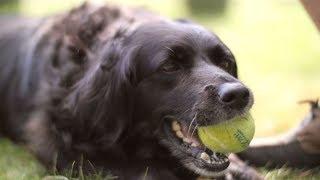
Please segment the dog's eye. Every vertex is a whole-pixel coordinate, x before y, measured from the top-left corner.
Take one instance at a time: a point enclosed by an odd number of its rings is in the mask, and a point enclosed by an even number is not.
[[[228,69],[230,67],[230,63],[227,61],[222,61],[219,65],[220,67],[224,69]]]
[[[170,62],[166,62],[168,63],[164,63],[161,67],[162,71],[167,72],[174,72],[179,70],[180,68],[180,66],[178,64]]]

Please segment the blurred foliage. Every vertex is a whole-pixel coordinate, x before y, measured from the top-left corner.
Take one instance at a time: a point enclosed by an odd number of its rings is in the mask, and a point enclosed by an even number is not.
[[[9,13],[16,12],[19,8],[18,9],[19,5],[19,0],[0,0],[0,12],[3,13]]]
[[[229,0],[187,0],[186,3],[188,7],[188,9],[193,15],[197,16],[206,15],[210,15],[214,17],[216,16],[220,16],[224,14],[226,10],[228,3]]]

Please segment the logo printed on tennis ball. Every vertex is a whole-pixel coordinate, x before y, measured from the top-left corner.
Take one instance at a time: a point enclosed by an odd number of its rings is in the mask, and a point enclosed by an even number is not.
[[[248,146],[254,135],[255,128],[254,121],[249,113],[243,116],[239,116],[221,123],[215,125],[209,126],[204,126],[198,127],[198,134],[200,139],[205,146],[213,151],[223,153],[232,153],[239,152],[245,150]]]
[[[233,134],[234,136],[245,149],[247,147],[251,140],[247,139],[246,137],[241,130],[237,129],[237,131]]]

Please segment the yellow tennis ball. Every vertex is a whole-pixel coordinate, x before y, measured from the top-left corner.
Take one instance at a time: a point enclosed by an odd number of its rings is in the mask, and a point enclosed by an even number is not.
[[[255,129],[254,121],[249,113],[243,116],[239,116],[221,123],[215,125],[198,127],[198,133],[199,137],[204,145],[211,150],[216,152],[225,153],[234,153],[239,152],[245,150],[248,146],[254,135]]]

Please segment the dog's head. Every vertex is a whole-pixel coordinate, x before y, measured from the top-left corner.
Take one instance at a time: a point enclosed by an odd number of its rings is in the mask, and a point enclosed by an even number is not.
[[[97,73],[96,77],[90,72],[87,79],[93,76],[94,80],[86,80],[83,84],[93,84],[94,93],[86,93],[94,95],[96,103],[91,105],[93,111],[98,112],[95,116],[91,115],[87,118],[97,117],[105,121],[105,114],[114,114],[109,123],[105,132],[117,132],[117,136],[112,135],[112,139],[119,137],[127,137],[131,134],[138,139],[153,138],[169,151],[168,156],[176,159],[187,168],[196,173],[207,176],[214,176],[224,171],[228,167],[229,162],[226,156],[209,150],[202,145],[197,136],[197,126],[210,125],[225,121],[245,113],[250,109],[253,103],[253,96],[249,89],[237,79],[237,69],[234,57],[230,51],[215,34],[195,24],[181,21],[158,21],[141,24],[125,36],[114,40],[105,46],[100,64],[103,72],[100,72],[99,68],[93,68]],[[82,109],[78,108],[80,114],[88,111],[88,103]],[[105,98],[112,99],[111,103],[101,103]],[[123,117],[128,113],[128,117]]]
[[[206,149],[198,139],[196,130],[197,126],[215,124],[246,113],[251,107],[253,103],[253,96],[249,89],[237,79],[237,69],[235,59],[230,51],[215,34],[195,24],[183,22],[156,22],[141,25],[129,36],[124,41],[124,46],[131,47],[126,50],[131,53],[130,68],[131,74],[129,75],[133,85],[133,123],[136,131],[141,133],[141,136],[157,137],[162,144],[169,149],[172,155],[179,160],[184,166],[197,173],[208,176],[217,175],[228,167],[229,163],[226,156]],[[209,158],[202,153],[209,154]]]

